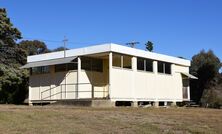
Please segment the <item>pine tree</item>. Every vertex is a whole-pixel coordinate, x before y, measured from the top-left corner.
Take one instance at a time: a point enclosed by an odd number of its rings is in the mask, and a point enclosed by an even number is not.
[[[153,50],[153,43],[150,41],[149,41],[144,45],[146,46],[146,50],[152,52]]]

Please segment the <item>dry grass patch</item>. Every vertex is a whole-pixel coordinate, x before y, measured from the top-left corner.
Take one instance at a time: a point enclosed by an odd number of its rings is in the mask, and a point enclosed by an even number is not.
[[[79,133],[90,133],[94,134],[103,133],[125,133],[130,134],[139,133],[137,134],[146,133],[213,133],[222,133],[222,110],[211,109],[193,108],[170,108],[166,109],[162,108],[157,109],[155,108],[150,108],[146,109],[140,108],[95,108],[63,106],[36,106],[32,107],[26,106],[2,105],[0,107],[0,133],[20,133],[24,134],[55,133],[61,134],[64,133],[70,134]]]

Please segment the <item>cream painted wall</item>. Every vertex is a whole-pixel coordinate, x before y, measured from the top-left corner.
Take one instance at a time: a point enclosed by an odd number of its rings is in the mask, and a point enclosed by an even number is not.
[[[133,71],[129,69],[123,69],[115,67],[113,67],[112,70],[112,76],[111,80],[112,78],[111,84],[112,88],[111,93],[111,99],[114,98],[119,99],[117,98],[128,99],[133,98],[132,92],[134,88],[132,85],[134,79],[133,76]]]
[[[100,98],[107,97],[108,95],[108,64],[108,60],[103,60],[103,72],[90,71],[82,70],[81,71],[79,83],[79,87],[78,92],[79,90],[78,98],[91,98],[92,96],[91,91],[92,93],[92,87],[94,90],[94,97],[96,98]]]
[[[172,67],[172,75],[163,74],[152,72],[138,71],[134,71],[126,69],[119,68],[113,67],[112,70],[112,79],[111,83],[112,87],[111,96],[111,100],[116,101],[148,101],[181,101],[183,100],[182,95],[182,78],[180,73],[175,73],[178,72],[189,72],[189,67],[185,67],[173,64]],[[137,62],[133,62],[134,65]]]
[[[189,73],[189,67],[177,65],[175,65],[174,70],[176,73],[183,72]]]
[[[77,71],[68,71],[67,73],[65,72],[58,72],[54,73],[53,68],[54,67],[50,67],[50,73],[45,74],[31,75],[29,81],[30,81],[29,92],[30,92],[29,97],[30,100],[39,100],[44,99],[44,100],[63,99],[74,99],[75,97],[75,92],[72,91],[76,91],[77,75]],[[67,83],[66,88],[63,84]],[[62,91],[63,93],[60,92]],[[66,76],[66,80],[65,78]],[[66,94],[65,92],[66,90]]]
[[[110,99],[116,101],[120,100],[131,101],[182,101],[182,78],[180,72],[189,72],[189,67],[182,66],[178,65],[172,65],[172,75],[160,74],[156,72],[152,72],[136,71],[136,59],[134,56],[132,63],[132,69],[124,69],[120,68],[112,67],[111,83],[110,83],[112,87],[110,92],[111,94]],[[109,83],[109,79],[108,75],[109,71],[109,63],[107,59],[104,59],[103,66],[103,72],[96,72],[81,70],[79,76],[79,83],[78,94],[74,94],[76,93],[71,91],[77,91],[77,85],[68,85],[71,84],[77,83],[77,71],[61,72],[54,73],[53,67],[49,68],[51,73],[47,74],[35,75],[30,76],[30,84],[29,91],[30,97],[29,95],[30,100],[41,100],[41,97],[44,98],[52,95],[52,97],[46,98],[46,100],[55,99],[71,99],[92,98],[92,89],[94,89],[94,96],[99,98],[108,96]],[[71,92],[66,94],[64,93],[60,94],[61,90]],[[59,85],[67,83],[67,87]],[[64,79],[66,75],[66,80]]]
[[[77,82],[77,71],[78,70],[65,72],[66,71],[60,72],[54,72],[54,67],[50,65],[50,73],[46,74],[31,75],[29,81],[30,81],[29,88],[29,99],[32,100],[41,100],[41,98],[45,100],[69,99],[71,99],[92,98],[92,87],[94,90],[94,97],[96,98],[100,98],[107,97],[108,95],[108,60],[104,60],[104,63],[103,72],[88,71],[82,70],[80,72],[79,82]],[[79,87],[77,90],[77,83],[79,83]],[[78,90],[78,95],[76,91]],[[66,86],[64,85],[66,82]],[[60,92],[62,91],[63,93]]]

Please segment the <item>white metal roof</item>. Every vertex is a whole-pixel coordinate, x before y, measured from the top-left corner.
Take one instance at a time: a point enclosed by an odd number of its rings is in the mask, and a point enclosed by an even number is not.
[[[140,57],[157,60],[158,61],[163,61],[181,65],[186,66],[190,66],[190,61],[188,60],[183,59],[171,56],[169,56],[152,52],[150,52],[138,49],[111,43],[109,43],[107,44],[98,45],[92,46],[68,50],[66,50],[66,57],[81,56],[85,55],[101,53],[108,52],[113,52],[130,55],[138,57]],[[28,56],[27,61],[28,63],[33,62],[41,61],[45,60],[49,60],[63,58],[64,56],[64,51],[58,51],[60,52],[55,52],[43,54],[36,55],[32,56]]]
[[[56,65],[61,64],[70,63],[75,59],[78,57],[64,57],[66,58],[61,58],[48,60],[44,60],[40,61],[30,62],[20,68],[25,68],[38,67],[43,66]]]

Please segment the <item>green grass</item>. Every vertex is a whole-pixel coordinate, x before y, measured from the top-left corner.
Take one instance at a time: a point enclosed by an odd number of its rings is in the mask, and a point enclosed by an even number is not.
[[[103,133],[121,133],[132,134],[136,133],[141,134],[146,133],[155,134],[164,133],[168,134],[175,133],[221,133],[222,131],[222,110],[213,109],[191,108],[146,108],[148,109],[140,108],[94,108],[63,106],[36,106],[32,107],[26,106],[0,105],[0,133],[27,134],[55,133],[62,134],[90,133],[94,134]]]

